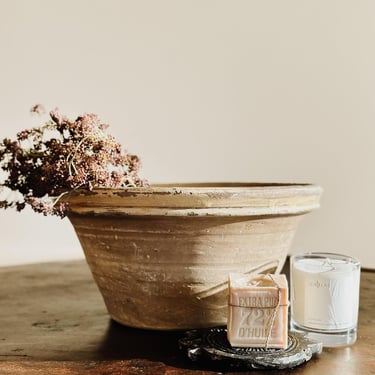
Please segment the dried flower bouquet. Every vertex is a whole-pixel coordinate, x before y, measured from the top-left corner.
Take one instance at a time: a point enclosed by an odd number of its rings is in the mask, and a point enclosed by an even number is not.
[[[72,121],[55,110],[50,112],[50,120],[40,127],[36,127],[19,132],[15,140],[5,139],[0,143],[0,170],[1,174],[0,189],[0,207],[4,208],[13,207],[20,211],[28,204],[34,211],[64,217],[67,213],[67,203],[59,198],[73,190],[80,188],[92,189],[99,188],[141,187],[148,184],[138,176],[140,161],[137,156],[123,151],[120,145],[113,136],[107,133],[108,126],[102,123],[97,115],[87,114],[78,117]],[[42,107],[38,104],[32,108],[32,112],[42,112]]]

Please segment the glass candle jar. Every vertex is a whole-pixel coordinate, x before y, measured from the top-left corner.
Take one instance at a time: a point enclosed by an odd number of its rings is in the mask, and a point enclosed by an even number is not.
[[[344,255],[329,253],[307,253],[291,256],[291,330],[304,332],[309,337],[322,342],[323,346],[332,347],[343,346],[353,344],[356,340],[359,302],[360,262],[354,258]]]

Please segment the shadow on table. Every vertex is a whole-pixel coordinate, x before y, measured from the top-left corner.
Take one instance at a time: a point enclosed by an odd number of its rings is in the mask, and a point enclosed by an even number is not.
[[[99,360],[118,360],[141,359],[152,361],[161,362],[171,366],[190,368],[195,368],[194,363],[189,360],[184,353],[179,349],[178,340],[184,336],[184,331],[155,331],[132,328],[120,325],[111,319],[106,334],[101,344],[97,349],[95,357]]]

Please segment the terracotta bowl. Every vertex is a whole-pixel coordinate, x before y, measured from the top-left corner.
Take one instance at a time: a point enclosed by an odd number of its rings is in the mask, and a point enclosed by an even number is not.
[[[150,188],[131,188],[122,190],[100,189],[92,191],[77,191],[68,198],[70,205],[69,218],[74,227],[82,246],[89,266],[103,297],[109,313],[114,320],[128,326],[151,329],[170,330],[216,326],[226,324],[227,300],[227,280],[229,272],[256,273],[278,273],[282,268],[298,224],[304,214],[319,207],[321,188],[310,184],[242,184],[207,184],[155,185]]]

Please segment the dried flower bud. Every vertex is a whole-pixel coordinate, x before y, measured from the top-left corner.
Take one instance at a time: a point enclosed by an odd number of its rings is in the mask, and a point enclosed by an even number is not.
[[[102,124],[98,116],[93,114],[85,114],[72,121],[61,115],[56,109],[50,112],[51,120],[43,126],[24,130],[18,133],[15,141],[5,139],[0,144],[0,171],[7,176],[1,186],[20,194],[22,198],[14,202],[0,201],[0,207],[4,208],[13,207],[20,211],[28,204],[32,207],[34,211],[64,217],[68,208],[66,203],[59,200],[61,195],[74,189],[81,188],[93,189],[102,187],[113,188],[118,188],[130,186],[146,186],[147,182],[141,179],[138,175],[140,161],[137,156],[122,151],[121,145],[110,135],[106,131],[108,125]],[[37,105],[32,108],[32,112],[38,113],[42,111],[42,105]]]
[[[45,107],[41,104],[37,104],[33,106],[30,110],[31,113],[34,113],[40,115],[44,114],[46,112]]]

